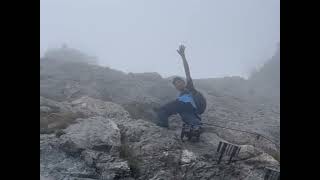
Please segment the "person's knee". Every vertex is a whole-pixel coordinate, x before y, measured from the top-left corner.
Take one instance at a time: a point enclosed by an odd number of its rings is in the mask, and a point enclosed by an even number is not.
[[[164,107],[163,105],[161,109],[165,111],[169,116],[175,114],[176,114],[182,111],[181,109],[181,105],[179,101],[174,101],[170,102],[164,105]]]
[[[201,124],[200,119],[196,117],[193,113],[180,113],[180,115],[183,121],[188,124],[191,125],[197,125]]]

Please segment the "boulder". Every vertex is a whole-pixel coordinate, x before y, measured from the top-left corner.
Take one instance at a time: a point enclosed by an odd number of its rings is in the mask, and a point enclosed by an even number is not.
[[[121,142],[120,141],[120,131],[117,125],[112,120],[99,116],[95,116],[97,117],[93,117],[85,119],[78,119],[76,123],[70,126],[64,130],[65,134],[61,135],[60,140],[61,138],[61,146],[64,151],[70,153],[79,153],[85,149],[93,149],[99,151],[105,151],[109,152],[120,146]]]
[[[129,117],[129,112],[125,111],[123,107],[115,103],[102,101],[103,100],[96,99],[86,96],[85,96],[71,102],[70,104],[74,111],[86,117],[96,116],[100,116],[108,118],[120,118]]]

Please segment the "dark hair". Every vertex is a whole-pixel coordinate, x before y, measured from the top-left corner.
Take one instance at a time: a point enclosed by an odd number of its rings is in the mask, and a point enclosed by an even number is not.
[[[175,77],[174,79],[173,77],[172,84],[176,84],[174,83],[179,80],[184,81],[184,79],[180,77]]]

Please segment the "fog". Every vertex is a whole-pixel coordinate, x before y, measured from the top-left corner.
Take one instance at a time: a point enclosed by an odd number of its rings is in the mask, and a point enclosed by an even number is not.
[[[90,55],[98,56],[99,64],[126,72],[157,72],[165,77],[175,75],[184,75],[182,63],[180,58],[176,51],[179,44],[183,43],[187,46],[186,53],[193,78],[202,78],[232,76],[241,76],[246,77],[252,69],[259,67],[266,61],[273,56],[277,48],[277,44],[280,40],[280,4],[279,0],[180,0],[86,0],[40,0],[40,56],[48,49],[59,47],[64,43],[71,47],[76,48]]]

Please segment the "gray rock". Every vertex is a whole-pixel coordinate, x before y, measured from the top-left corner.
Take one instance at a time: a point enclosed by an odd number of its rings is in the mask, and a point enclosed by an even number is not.
[[[114,162],[98,164],[97,167],[102,173],[101,174],[101,179],[106,180],[111,180],[116,179],[120,177],[123,178],[130,177],[130,169],[126,161],[121,161],[119,162]]]
[[[196,155],[191,151],[185,149],[185,150],[182,151],[182,155],[181,160],[182,164],[186,164],[191,163],[191,162],[196,160]]]
[[[69,103],[63,102],[57,102],[40,96],[40,132],[43,133],[52,133],[56,131],[57,130],[66,128],[69,125],[73,123],[76,119],[77,118],[81,117],[80,115],[76,113],[70,105]]]
[[[99,151],[108,151],[106,152],[112,151],[116,148],[120,146],[121,142],[120,141],[120,131],[117,125],[112,120],[99,116],[95,116],[97,117],[93,117],[86,119],[78,119],[76,124],[73,124],[64,130],[65,134],[60,137],[61,147],[64,151],[71,153],[78,153],[85,149],[93,149]]]
[[[149,111],[153,105],[159,105],[174,99],[177,93],[169,82],[170,78],[164,79],[156,73],[134,73],[126,74],[112,69],[81,63],[45,60],[41,61],[40,82],[40,121],[42,132],[53,132],[62,128],[64,133],[58,133],[50,135],[40,134],[40,175],[42,179],[136,179],[169,180],[183,179],[187,180],[228,179],[232,180],[243,179],[263,179],[263,167],[270,166],[279,169],[280,149],[268,141],[251,134],[207,126],[198,143],[180,142],[181,119],[177,116],[170,117],[170,129],[166,129],[156,126],[153,122],[153,116]],[[280,105],[278,89],[272,86],[266,87],[260,79],[269,79],[259,75],[248,80],[238,77],[203,79],[194,80],[195,87],[206,95],[208,105],[207,110],[202,116],[205,123],[212,124],[260,133],[275,140],[280,143]],[[225,141],[242,146],[239,156],[229,165],[225,163],[217,164],[217,148],[219,141]],[[263,70],[263,75],[268,75],[267,71]]]
[[[59,140],[53,135],[40,135],[40,176],[44,179],[64,179],[85,178],[89,178],[96,179],[98,176],[93,168],[87,166],[80,158],[69,156],[59,149]]]
[[[124,110],[124,108],[117,104],[111,102],[107,102],[96,99],[86,96],[85,96],[71,102],[71,105],[74,111],[87,117],[96,116],[102,116],[108,118],[120,118],[129,117],[129,113],[128,112]]]

